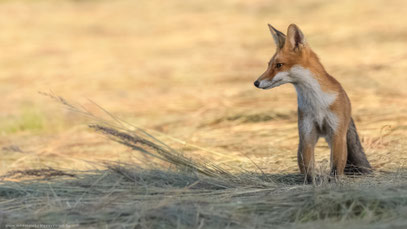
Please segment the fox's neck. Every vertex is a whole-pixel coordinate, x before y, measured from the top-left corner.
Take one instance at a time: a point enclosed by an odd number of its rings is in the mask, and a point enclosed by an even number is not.
[[[299,109],[306,111],[308,110],[317,112],[318,110],[329,108],[330,105],[335,101],[337,94],[332,92],[327,92],[322,89],[320,81],[317,79],[323,80],[329,82],[329,80],[322,79],[329,76],[322,67],[322,71],[316,71],[321,73],[319,74],[327,74],[325,75],[318,75],[310,70],[298,65],[291,68],[290,74],[295,80],[293,83],[295,87],[297,92],[298,104]]]

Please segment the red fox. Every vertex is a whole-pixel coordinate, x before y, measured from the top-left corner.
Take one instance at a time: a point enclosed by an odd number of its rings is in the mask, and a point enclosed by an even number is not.
[[[331,175],[336,177],[345,174],[364,174],[371,173],[372,170],[359,139],[355,125],[351,115],[351,103],[346,93],[339,82],[334,78],[328,74],[320,62],[318,57],[311,49],[306,41],[303,33],[296,24],[291,24],[287,30],[287,36],[270,25],[269,28],[273,37],[277,47],[276,52],[269,62],[267,70],[253,83],[257,88],[266,89],[270,89],[288,83],[293,84],[297,92],[299,141],[298,152],[298,163],[301,173],[305,175],[310,182],[314,176],[314,148],[320,136],[325,138],[331,150]]]

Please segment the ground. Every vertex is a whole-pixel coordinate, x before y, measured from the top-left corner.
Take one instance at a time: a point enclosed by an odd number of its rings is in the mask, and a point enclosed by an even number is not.
[[[369,1],[262,1],[242,1],[238,0],[210,1],[199,0],[188,2],[178,0],[168,1],[145,0],[93,1],[8,0],[0,2],[0,89],[2,96],[0,107],[0,176],[16,170],[52,168],[67,171],[86,171],[105,168],[105,161],[144,164],[145,156],[117,143],[90,129],[87,125],[95,121],[70,110],[42,93],[57,95],[100,116],[106,117],[99,105],[115,116],[144,129],[189,158],[212,162],[219,166],[272,175],[297,174],[296,152],[298,140],[295,89],[289,85],[265,91],[254,88],[253,83],[264,70],[276,47],[267,28],[267,22],[284,32],[290,23],[296,23],[303,31],[309,44],[319,56],[327,71],[343,85],[352,102],[352,113],[369,160],[377,172],[396,172],[405,168],[407,143],[407,91],[407,44],[406,1]],[[322,138],[316,149],[317,167],[324,172],[329,166],[329,150]]]

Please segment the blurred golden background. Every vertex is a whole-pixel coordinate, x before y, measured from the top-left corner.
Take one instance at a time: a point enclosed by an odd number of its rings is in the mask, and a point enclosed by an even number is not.
[[[267,27],[267,22],[285,33],[289,24],[296,23],[305,34],[307,41],[319,56],[327,71],[341,82],[351,99],[354,117],[369,159],[376,169],[393,169],[401,167],[406,162],[407,98],[407,2],[402,0],[326,1],[318,0],[304,1],[226,0],[220,1],[142,0],[94,1],[8,0],[0,2],[0,90],[2,98],[0,104],[0,174],[19,169],[53,167],[67,169],[90,169],[102,160],[125,161],[138,160],[137,155],[88,129],[86,125],[89,121],[68,111],[39,92],[52,92],[98,113],[98,109],[90,100],[125,120],[148,129],[164,133],[161,137],[165,142],[185,152],[188,157],[201,157],[222,164],[234,164],[250,170],[255,169],[253,162],[268,173],[297,172],[296,154],[298,138],[295,89],[289,85],[267,91],[257,90],[252,83],[264,70],[275,49],[274,43]],[[329,157],[327,144],[321,138],[317,150],[317,161],[323,165]],[[178,143],[171,138],[182,140],[186,143]]]

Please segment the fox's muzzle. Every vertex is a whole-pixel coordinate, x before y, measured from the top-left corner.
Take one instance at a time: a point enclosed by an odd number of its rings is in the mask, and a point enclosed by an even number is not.
[[[257,80],[254,82],[254,86],[261,89],[268,89],[273,87],[274,83],[273,81],[262,79],[264,80]]]

